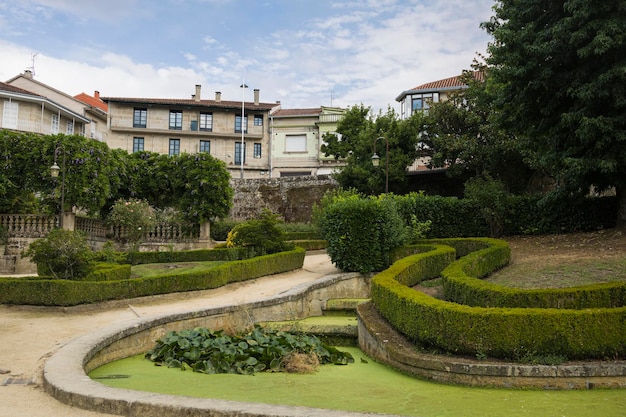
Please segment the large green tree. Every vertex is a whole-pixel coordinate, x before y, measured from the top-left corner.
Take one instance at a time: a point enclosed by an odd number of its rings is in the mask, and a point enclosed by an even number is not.
[[[401,120],[395,111],[389,107],[386,113],[379,112],[377,116],[371,115],[371,108],[356,105],[348,110],[337,126],[337,134],[324,134],[324,143],[321,148],[325,155],[345,159],[346,165],[334,176],[339,184],[346,189],[352,188],[369,195],[379,194],[385,191],[386,177],[388,173],[389,192],[399,192],[406,182],[406,167],[412,163],[418,155],[417,144],[419,140],[419,133],[423,127],[422,114],[417,114],[409,119]],[[375,150],[380,159],[380,165],[376,168],[371,161]]]
[[[586,193],[592,185],[601,190],[614,186],[623,194],[626,180],[626,72],[626,3],[621,1],[563,0],[536,0],[522,1],[498,0],[494,6],[495,16],[482,26],[494,37],[488,48],[487,60],[497,93],[495,104],[498,109],[495,119],[500,127],[515,135],[533,165],[554,178],[562,191]]]
[[[448,176],[494,178],[504,184],[511,193],[525,192],[532,177],[532,171],[524,161],[521,153],[516,147],[515,138],[490,122],[495,112],[487,67],[475,61],[474,70],[464,72],[460,78],[469,87],[451,95],[449,100],[433,103],[429,111],[427,128],[421,140],[426,144],[425,151],[431,158],[430,163],[431,167],[446,167]],[[485,77],[475,77],[475,71],[482,73]]]

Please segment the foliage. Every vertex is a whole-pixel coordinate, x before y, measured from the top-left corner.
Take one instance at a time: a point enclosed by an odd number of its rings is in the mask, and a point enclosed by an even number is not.
[[[499,0],[494,7],[495,16],[481,25],[495,39],[489,44],[487,62],[494,89],[494,106],[499,109],[493,118],[500,128],[515,136],[531,164],[554,178],[563,193],[587,193],[591,185],[600,191],[614,185],[621,192],[625,184],[626,156],[626,60],[626,8],[623,2],[596,2],[573,0],[546,2],[514,2]]]
[[[426,154],[431,157],[430,163],[431,167],[447,167],[447,175],[460,177],[473,176],[483,177],[490,176],[504,183],[510,192],[524,192],[529,187],[532,176],[532,172],[523,159],[523,154],[517,149],[514,137],[497,127],[491,120],[493,114],[497,112],[493,104],[486,65],[475,62],[472,71],[464,71],[460,78],[469,88],[451,95],[450,99],[432,104],[427,119],[427,129],[421,140],[425,143]],[[486,82],[475,76],[479,73],[486,74]]]
[[[253,330],[247,333],[229,336],[221,330],[215,331],[204,328],[196,328],[179,332],[171,331],[164,337],[158,340],[155,346],[144,356],[157,364],[206,374],[235,373],[249,375],[263,371],[278,372],[287,369],[285,363],[293,353],[315,354],[321,364],[330,364],[345,365],[355,361],[349,353],[340,351],[333,347],[324,344],[314,335],[288,333],[255,326]]]
[[[473,201],[479,209],[480,213],[489,226],[489,236],[494,237],[500,237],[504,231],[504,225],[506,218],[508,203],[508,195],[502,182],[489,177],[474,177],[465,182],[465,198]]]
[[[232,220],[227,220],[217,220],[211,223],[210,234],[212,239],[216,241],[226,241],[228,234],[236,225],[240,223]]]
[[[508,262],[508,246],[506,242],[484,238],[480,239],[450,239],[439,243],[454,246],[460,259],[437,271],[430,267],[434,261],[429,258],[442,256],[441,249],[412,256],[408,261],[397,263],[374,277],[372,281],[372,301],[382,316],[407,337],[429,347],[453,353],[513,359],[520,358],[529,354],[540,356],[554,355],[569,359],[608,358],[619,358],[626,355],[626,347],[623,342],[624,321],[626,317],[626,308],[573,310],[569,309],[508,308],[474,307],[437,299],[409,287],[415,283],[440,274],[449,278],[453,274],[465,275],[465,279],[482,277]],[[468,254],[461,250],[468,240],[472,240],[479,244],[474,251]]]
[[[133,199],[125,200],[119,199],[112,207],[107,219],[107,223],[114,227],[120,227],[125,238],[133,245],[140,243],[147,230],[153,228],[156,222],[154,209],[145,200]]]
[[[227,239],[227,247],[245,247],[250,249],[257,255],[269,254],[291,249],[293,245],[287,243],[284,232],[277,225],[279,221],[279,216],[264,208],[258,218],[249,220],[234,227],[229,233]]]
[[[87,243],[84,235],[80,232],[71,231],[60,229],[54,229],[45,238],[37,240],[30,244],[24,255],[37,265],[39,275],[47,276],[51,275],[58,279],[62,279],[75,280],[83,278],[89,274],[93,268],[93,252]]]
[[[392,198],[378,197],[370,197],[362,198],[357,195],[352,195],[345,197],[338,197],[331,203],[324,207],[321,214],[318,218],[318,225],[324,237],[328,241],[327,252],[337,267],[345,271],[354,271],[365,273],[382,270],[391,264],[391,255],[393,250],[405,242],[406,226],[401,217]]]
[[[329,133],[324,135],[324,144],[320,147],[327,157],[331,155],[338,159],[344,159],[347,163],[335,177],[341,186],[346,189],[353,188],[365,194],[379,194],[385,191],[386,162],[387,157],[389,161],[388,172],[390,190],[400,190],[406,182],[405,168],[412,163],[418,155],[417,147],[418,137],[417,132],[420,132],[423,123],[421,114],[416,114],[409,119],[401,120],[391,107],[384,115],[381,111],[375,118],[369,113],[371,109],[362,106],[354,106],[348,110],[338,124],[337,129],[337,134]],[[380,167],[374,167],[371,158],[375,149],[381,160]],[[387,156],[387,142],[389,151]]]

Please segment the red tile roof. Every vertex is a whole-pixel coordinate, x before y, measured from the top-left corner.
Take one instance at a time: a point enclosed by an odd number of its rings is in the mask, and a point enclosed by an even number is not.
[[[460,76],[454,76],[445,79],[434,81],[424,84],[418,86],[411,89],[412,90],[435,90],[439,89],[462,88],[467,85],[460,79]],[[480,81],[484,81],[484,72],[480,71],[473,71],[474,78]]]
[[[104,112],[108,112],[108,107],[106,103],[100,99],[99,92],[95,90],[94,96],[91,96],[83,92],[73,97],[86,104],[100,109],[104,111]]]
[[[116,102],[122,103],[145,104],[149,104],[173,106],[190,106],[213,107],[240,109],[242,105],[242,101],[226,101],[222,100],[218,101],[214,100],[201,100],[197,101],[193,98],[189,99],[146,98],[111,97],[110,97],[102,97],[102,100],[107,103]],[[248,110],[270,110],[279,105],[275,103],[262,103],[256,104],[252,102],[245,102],[245,108]]]
[[[280,109],[272,114],[275,117],[282,117],[311,116],[319,116],[321,113],[321,108],[303,108],[301,109]]]

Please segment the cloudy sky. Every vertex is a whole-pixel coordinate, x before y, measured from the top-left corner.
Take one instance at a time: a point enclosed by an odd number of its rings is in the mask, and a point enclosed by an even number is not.
[[[241,79],[248,85],[246,101],[252,101],[252,89],[260,88],[261,102],[281,101],[283,108],[331,106],[346,107],[361,103],[377,112],[390,106],[399,109],[395,99],[401,92],[424,83],[456,75],[469,68],[477,53],[483,53],[490,38],[478,25],[492,16],[492,0],[105,0],[0,0],[0,81],[5,81],[34,65],[36,79],[71,95],[100,91],[101,96],[120,97],[190,98],[196,84],[202,84],[202,98],[213,99],[215,91],[221,91],[223,100],[242,100]]]

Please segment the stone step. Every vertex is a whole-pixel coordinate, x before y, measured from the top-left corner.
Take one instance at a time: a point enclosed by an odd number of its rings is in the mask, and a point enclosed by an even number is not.
[[[325,316],[356,316],[356,309],[359,304],[369,301],[369,299],[359,298],[347,298],[343,299],[328,299],[322,309]]]
[[[314,316],[299,320],[270,322],[265,322],[261,325],[272,329],[294,333],[305,333],[312,334],[318,337],[326,343],[337,346],[355,346],[358,338],[358,322],[355,315],[349,316],[332,316]]]

